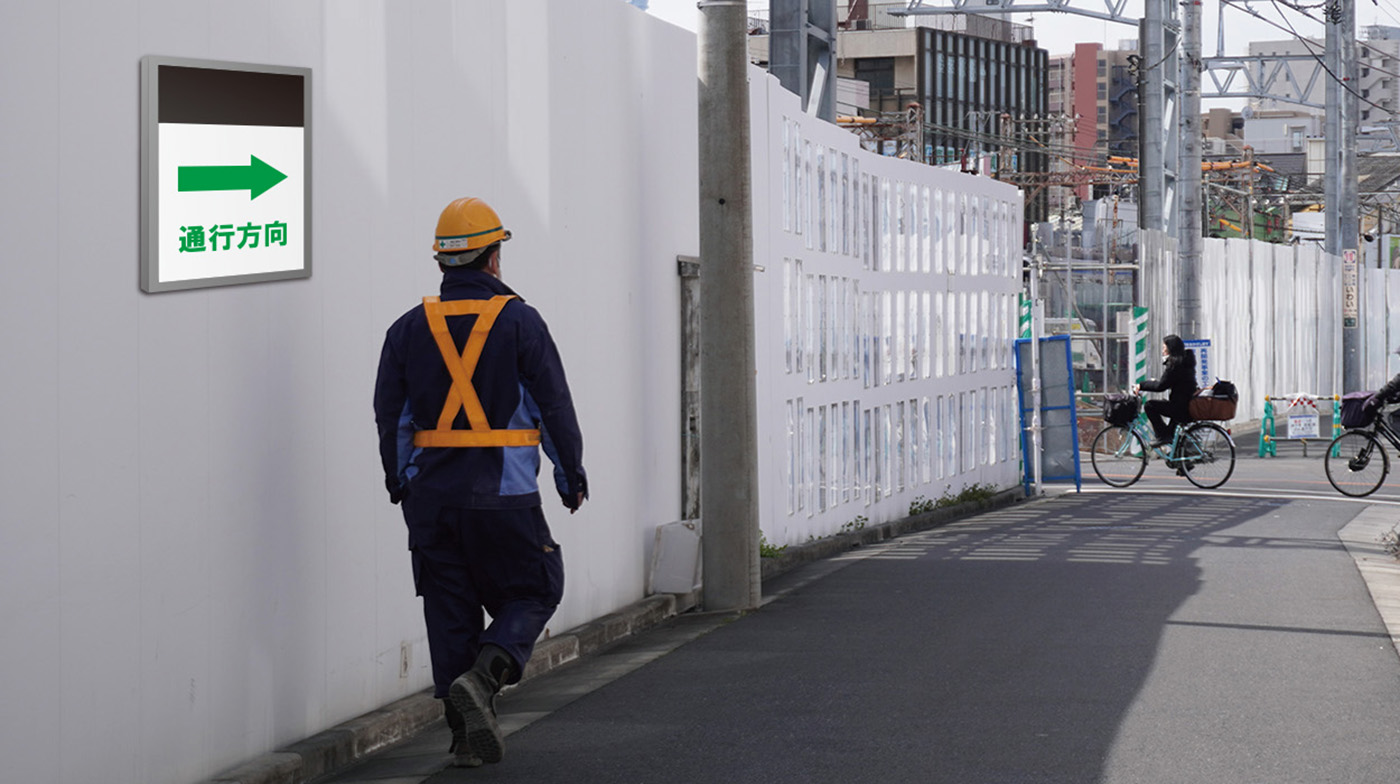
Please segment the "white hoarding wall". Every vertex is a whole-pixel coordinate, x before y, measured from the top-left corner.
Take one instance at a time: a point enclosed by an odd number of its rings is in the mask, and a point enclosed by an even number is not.
[[[1199,337],[1211,340],[1212,375],[1235,382],[1241,395],[1236,421],[1258,420],[1263,416],[1265,396],[1281,397],[1302,394],[1328,396],[1342,392],[1341,260],[1325,254],[1314,244],[1284,245],[1239,239],[1205,239],[1201,268],[1202,329]],[[1400,304],[1400,278],[1394,270],[1362,269],[1360,284],[1360,329],[1364,387],[1374,389],[1400,367],[1400,358],[1386,355],[1385,347],[1400,339],[1400,320],[1393,307]],[[1160,231],[1142,233],[1144,297],[1152,312],[1149,375],[1160,374],[1160,339],[1177,330],[1175,270],[1178,261]]]
[[[797,98],[766,78],[754,106],[767,106],[767,129],[755,132],[756,278],[763,531],[767,542],[781,546],[908,515],[911,504],[957,494],[973,484],[1008,487],[1018,482],[1019,448],[1011,347],[1021,280],[1022,199],[1018,190],[1006,184],[863,152],[852,134],[804,115]]]
[[[197,781],[429,686],[428,655],[400,512],[385,499],[370,402],[384,329],[440,282],[429,248],[438,211],[460,195],[487,198],[515,234],[503,251],[504,279],[545,315],[562,350],[584,431],[593,500],[572,517],[550,498],[545,509],[566,558],[566,595],[550,629],[561,632],[641,599],[654,529],[681,514],[680,296],[675,257],[697,252],[696,39],[616,0],[552,3],[353,0],[125,0],[83,5],[25,0],[0,5],[1,227],[7,243],[6,282],[0,289],[0,404],[10,417],[0,448],[0,609],[7,643],[0,654],[0,755],[8,781],[166,784]],[[1020,206],[1014,190],[858,152],[850,135],[804,117],[789,96],[756,71],[754,108],[764,532],[775,542],[801,542],[862,516],[874,522],[901,516],[911,500],[978,483],[1014,484],[1016,453],[1008,346],[1017,280]],[[311,68],[314,274],[308,279],[153,294],[139,292],[139,63],[146,54]]]

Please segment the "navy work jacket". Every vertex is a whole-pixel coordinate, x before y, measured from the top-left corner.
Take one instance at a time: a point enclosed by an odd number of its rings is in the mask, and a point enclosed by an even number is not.
[[[380,452],[388,487],[402,490],[406,512],[433,518],[443,506],[471,509],[516,509],[541,505],[537,477],[540,465],[539,450],[534,446],[488,447],[414,447],[414,432],[436,429],[452,380],[420,303],[398,319],[387,331],[379,365],[374,401]],[[578,493],[587,493],[580,430],[559,353],[539,312],[521,299],[507,301],[489,332],[470,382],[493,429],[540,429],[542,446],[553,462],[555,486],[565,503],[573,509]],[[515,295],[503,282],[485,272],[451,267],[444,273],[440,294],[441,301],[468,299],[487,300],[499,295]],[[457,351],[461,352],[476,320],[472,315],[446,319]],[[467,429],[466,414],[459,408],[453,428]]]

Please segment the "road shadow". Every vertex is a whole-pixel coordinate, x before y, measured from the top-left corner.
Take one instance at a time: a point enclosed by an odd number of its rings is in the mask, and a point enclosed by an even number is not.
[[[1192,554],[1207,543],[1214,547],[1337,549],[1335,540],[1232,536],[1227,530],[1277,509],[1283,501],[1191,495],[1137,495],[1073,494],[1009,508],[840,557],[849,563],[814,581],[792,575],[796,587],[765,606],[562,708],[510,737],[506,763],[467,771],[445,770],[430,781],[765,782],[1091,782],[1100,781],[1122,723],[1155,663],[1162,635],[1180,606],[1201,588],[1201,568]]]

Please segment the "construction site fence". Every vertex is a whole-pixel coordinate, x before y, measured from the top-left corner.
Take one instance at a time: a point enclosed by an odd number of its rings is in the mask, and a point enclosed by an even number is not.
[[[1321,441],[1329,443],[1342,432],[1340,395],[1322,395],[1297,394],[1282,396],[1265,396],[1263,402],[1263,414],[1261,418],[1258,457],[1278,456],[1278,441],[1296,441],[1300,443],[1306,456],[1309,441]],[[1322,428],[1323,413],[1331,422],[1328,428]],[[1281,429],[1278,422],[1282,418],[1284,425]]]

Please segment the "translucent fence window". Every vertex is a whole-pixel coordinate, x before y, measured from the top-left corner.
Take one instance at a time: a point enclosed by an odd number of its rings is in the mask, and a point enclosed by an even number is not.
[[[987,460],[988,464],[995,464],[998,460],[998,449],[999,429],[1001,425],[1001,407],[1000,390],[992,387],[989,391],[990,399],[987,406],[988,415],[985,421],[987,425],[986,437],[988,446]]]
[[[933,421],[930,417],[931,413],[930,398],[926,396],[922,398],[921,411],[921,427],[919,432],[920,444],[920,475],[922,484],[929,484],[932,480],[932,469],[933,457],[931,452],[932,446],[932,435]]]
[[[806,334],[804,338],[804,351],[809,383],[814,383],[819,377],[819,350],[818,335],[821,317],[817,276],[813,274],[806,274],[804,282],[804,307],[806,311]]]
[[[821,251],[827,251],[828,209],[826,167],[825,147],[818,145],[815,152],[816,223],[816,235],[817,249]]]
[[[782,125],[782,226],[785,231],[791,231],[792,226],[791,207],[792,148],[791,137],[792,121],[785,116]]]
[[[813,516],[817,510],[817,486],[820,479],[817,473],[818,452],[818,438],[816,410],[809,406],[805,411],[804,440],[804,473],[806,480],[804,487],[804,493],[808,518]]]
[[[893,227],[894,267],[895,271],[905,271],[907,262],[907,251],[905,239],[907,235],[906,212],[906,187],[904,182],[896,182],[894,189],[894,214]]]
[[[850,289],[846,294],[847,322],[850,327],[846,335],[847,375],[851,378],[861,378],[861,283],[853,278],[850,282]]]
[[[786,403],[787,443],[787,459],[785,469],[787,484],[787,514],[792,515],[796,510],[796,505],[798,481],[798,442],[795,400],[789,399]]]
[[[958,198],[958,219],[957,223],[958,265],[959,273],[964,274],[969,274],[969,258],[972,252],[969,244],[968,195],[959,193]]]
[[[827,350],[828,340],[827,277],[820,274],[817,279],[817,288],[816,295],[818,315],[816,351],[817,349],[817,378],[824,382],[828,377],[828,357]]]
[[[871,219],[870,206],[870,184],[868,175],[859,176],[860,190],[856,195],[858,219],[857,231],[858,251],[864,269],[871,269],[870,249],[871,245],[870,223]]]
[[[932,366],[933,328],[932,297],[930,292],[926,291],[921,293],[921,307],[920,322],[922,331],[920,356],[921,362],[920,374],[924,379],[932,378]]]
[[[882,468],[884,480],[882,497],[888,497],[894,494],[895,481],[895,442],[893,405],[889,404],[881,405],[882,461]]]
[[[894,341],[893,373],[895,381],[905,381],[908,361],[908,354],[906,346],[906,311],[907,293],[901,290],[894,295],[895,324]]]
[[[860,371],[864,388],[870,388],[873,382],[872,351],[872,345],[874,341],[873,320],[873,294],[867,292],[860,295],[860,312],[859,319],[861,336],[859,350]]]
[[[795,410],[795,415],[798,419],[796,436],[797,440],[796,469],[797,474],[796,511],[801,512],[806,509],[806,499],[808,478],[806,452],[809,435],[809,421],[805,415],[804,400],[800,396],[796,399]]]
[[[844,504],[850,500],[850,491],[853,473],[852,468],[852,440],[850,406],[849,402],[841,402],[840,437],[840,496],[839,501]]]
[[[851,213],[851,207],[852,201],[850,191],[851,185],[849,156],[845,153],[841,153],[840,184],[840,226],[841,240],[840,253],[849,256],[852,252],[851,236],[853,223]]]
[[[982,217],[980,222],[982,239],[980,257],[980,273],[989,274],[991,270],[991,257],[993,250],[991,223],[988,219],[991,214],[991,200],[984,196],[980,200]]]
[[[919,293],[911,290],[908,294],[907,310],[908,314],[908,328],[904,356],[907,367],[907,377],[911,380],[918,378],[919,372],[919,307]]]
[[[861,414],[861,486],[864,490],[865,504],[868,508],[874,498],[875,476],[875,454],[874,450],[875,432],[871,422],[871,410],[865,409]]]
[[[804,182],[801,190],[802,208],[802,228],[804,237],[805,247],[810,250],[814,248],[813,235],[813,223],[814,219],[812,199],[813,181],[813,152],[812,145],[809,141],[803,143],[803,174]]]
[[[841,243],[840,237],[841,231],[842,215],[840,211],[841,201],[841,179],[838,167],[838,151],[834,148],[828,148],[828,169],[827,212],[829,216],[827,231],[827,249],[833,254],[840,253]]]
[[[945,375],[944,362],[945,353],[943,336],[946,332],[943,319],[944,305],[944,296],[940,294],[933,294],[933,333],[931,337],[931,342],[933,346],[933,355],[934,376],[940,378]]]
[[[957,294],[949,291],[946,295],[943,330],[944,340],[944,354],[946,358],[946,376],[956,376],[960,371],[958,364],[957,345],[958,322],[957,317]]]
[[[892,353],[893,349],[892,340],[894,332],[892,292],[887,290],[880,292],[878,305],[880,338],[879,343],[879,371],[878,376],[880,385],[889,385],[893,378]]]
[[[843,471],[844,461],[841,448],[845,429],[841,427],[840,412],[840,404],[833,403],[830,407],[829,451],[827,457],[830,468],[827,495],[828,499],[827,504],[829,508],[835,508],[840,502],[840,493],[844,483]]]
[[[828,416],[826,406],[822,406],[818,411],[817,416],[816,469],[818,482],[817,489],[816,507],[818,511],[825,511],[827,507],[828,496],[827,492],[828,480],[827,450],[828,446],[827,430],[828,426]]]
[[[977,368],[985,370],[992,365],[988,364],[987,350],[990,343],[987,339],[988,331],[991,327],[991,316],[987,314],[991,304],[991,295],[984,291],[972,297],[977,301],[977,319],[976,323],[977,343]]]
[[[874,443],[872,489],[872,496],[876,501],[883,497],[887,473],[886,467],[884,463],[885,447],[888,438],[887,425],[887,417],[884,407],[878,406],[874,409],[875,426]]]
[[[978,292],[972,292],[968,298],[967,331],[969,335],[968,348],[969,357],[967,365],[968,372],[975,372],[982,368],[979,364],[980,354],[978,347],[980,340],[980,319],[979,296]]]
[[[903,492],[906,487],[906,440],[905,436],[906,420],[906,406],[902,400],[893,405],[892,415],[893,419],[892,425],[894,436],[893,460],[894,464],[894,485],[896,492]]]
[[[944,457],[946,453],[946,405],[944,396],[936,396],[934,410],[935,418],[935,427],[933,432],[935,453],[934,458],[936,477],[940,480],[945,477],[946,461]]]
[[[964,473],[977,465],[977,445],[980,439],[976,437],[976,413],[978,409],[978,394],[975,390],[968,393],[959,395],[960,406],[962,411],[961,440],[963,447],[961,466]]]
[[[841,291],[845,291],[841,284],[841,279],[834,277],[826,281],[826,310],[831,315],[826,319],[828,336],[826,342],[826,366],[829,371],[829,378],[841,378],[841,372]]]
[[[803,264],[801,260],[794,260],[789,292],[792,302],[790,329],[793,335],[793,372],[799,374],[805,373],[806,364],[804,360],[805,334],[804,281]]]
[[[887,272],[891,270],[892,255],[891,238],[892,229],[891,202],[891,188],[888,180],[881,179],[877,198],[879,219],[878,223],[879,241],[877,253],[879,257],[875,269]]]
[[[850,457],[852,465],[851,480],[852,478],[851,500],[856,501],[860,500],[863,480],[862,463],[863,450],[862,445],[862,412],[859,399],[851,402],[851,421],[850,425],[851,443],[851,452]]]
[[[918,250],[919,244],[918,201],[919,187],[912,183],[906,185],[906,196],[904,210],[905,215],[902,235],[905,248],[906,270],[910,272],[915,272],[919,271]]]
[[[944,421],[945,431],[945,472],[947,477],[951,478],[958,474],[958,444],[959,426],[961,419],[959,403],[962,393],[951,394],[946,397],[946,409]]]
[[[960,235],[958,205],[960,195],[950,192],[945,194],[944,204],[945,208],[945,218],[944,241],[947,274],[957,274],[959,260],[962,256],[958,243]]]
[[[920,268],[922,272],[929,273],[932,269],[932,239],[931,214],[932,206],[931,201],[932,189],[926,185],[921,187],[920,214]]]
[[[801,132],[801,126],[798,122],[793,125],[793,192],[792,196],[794,216],[793,229],[799,235],[805,234],[805,227],[806,215],[804,194],[806,190],[805,161],[805,147]]]
[[[793,324],[792,269],[792,259],[785,258],[783,262],[783,318],[785,361],[785,373],[792,373],[794,364],[793,351],[795,338]]]
[[[978,331],[980,338],[979,348],[980,354],[980,366],[984,369],[991,368],[991,359],[990,338],[993,329],[992,296],[988,291],[980,292],[979,327]]]
[[[934,247],[933,261],[934,263],[933,272],[941,274],[945,272],[945,261],[947,257],[946,240],[946,232],[947,220],[945,210],[945,193],[940,189],[934,189],[933,194],[933,205],[932,212],[933,224],[932,228]]]

